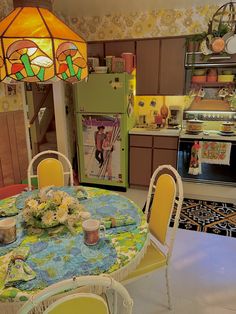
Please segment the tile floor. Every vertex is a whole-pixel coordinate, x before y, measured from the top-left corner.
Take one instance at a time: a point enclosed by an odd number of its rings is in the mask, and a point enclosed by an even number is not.
[[[173,253],[171,266],[170,270],[171,278],[172,298],[174,306],[172,313],[179,314],[227,314],[236,313],[236,238],[215,235],[199,232],[178,229]],[[165,279],[163,269],[148,276],[128,285],[127,288],[134,301],[134,314],[141,314],[170,313],[167,308],[167,300],[165,286]],[[129,189],[124,195],[135,201],[142,209],[148,191],[142,190]],[[230,200],[224,190],[220,200],[225,201]],[[206,190],[205,189],[203,195],[213,198]],[[218,196],[220,195],[217,190]]]

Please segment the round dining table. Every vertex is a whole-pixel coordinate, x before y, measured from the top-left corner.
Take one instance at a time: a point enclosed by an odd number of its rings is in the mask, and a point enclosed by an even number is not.
[[[130,224],[123,224],[106,229],[105,235],[101,234],[99,241],[96,245],[89,246],[84,243],[84,237],[82,227],[82,221],[78,222],[75,232],[71,232],[63,225],[45,229],[32,227],[27,227],[23,219],[22,211],[25,205],[26,199],[38,192],[37,190],[24,192],[18,195],[0,201],[0,219],[12,216],[16,216],[16,239],[13,243],[7,244],[0,243],[0,314],[16,313],[25,301],[31,298],[36,293],[50,285],[63,280],[84,275],[91,275],[108,274],[116,280],[121,281],[132,271],[136,268],[146,251],[149,241],[148,227],[145,216],[140,208],[131,200],[116,192],[90,187],[82,187],[83,193],[76,187],[62,187],[61,189],[77,198],[82,207],[91,214],[91,218],[102,221],[108,218],[126,217]],[[13,265],[11,256],[27,251],[26,257]]]

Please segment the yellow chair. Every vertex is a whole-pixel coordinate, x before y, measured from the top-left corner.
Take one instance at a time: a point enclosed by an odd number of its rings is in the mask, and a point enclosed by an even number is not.
[[[153,174],[150,182],[146,205],[145,209],[145,213],[148,217],[149,213],[150,203],[153,195],[153,201],[151,207],[149,221],[149,227],[151,240],[151,244],[149,245],[146,253],[137,268],[122,281],[123,284],[129,283],[152,272],[157,270],[162,267],[165,267],[166,286],[168,298],[168,305],[169,309],[172,309],[169,282],[169,274],[168,269],[173,248],[175,237],[179,222],[179,219],[183,201],[183,187],[181,178],[176,170],[171,165],[164,165],[157,168]],[[169,224],[174,208],[174,204],[176,204],[176,209],[173,228],[168,229]],[[170,231],[170,237],[167,237],[168,230]]]
[[[73,187],[73,172],[71,164],[68,158],[60,152],[51,150],[47,150],[37,154],[33,158],[30,163],[28,167],[27,173],[28,179],[28,190],[32,189],[31,179],[35,177],[38,179],[38,187],[39,189],[44,187],[53,185],[56,186],[65,186],[65,176],[69,174],[70,184]],[[33,173],[33,167],[34,163],[37,159],[46,154],[52,154],[56,155],[60,157],[64,163],[55,158],[46,158],[41,161],[40,162],[37,167],[37,173],[35,176]],[[68,168],[67,171],[64,171],[63,164]]]
[[[86,276],[76,277],[72,279],[65,280],[58,283],[54,284],[39,292],[24,304],[16,314],[27,314],[31,312],[36,313],[42,313],[42,308],[45,314],[74,314],[78,313],[85,314],[118,314],[122,313],[131,314],[132,312],[133,302],[124,286],[110,277],[103,275],[98,276]],[[119,307],[119,312],[117,308],[116,292],[123,299]],[[89,292],[78,292],[68,295],[69,292],[75,292],[74,290],[79,288],[89,290]],[[101,293],[107,297],[105,299],[100,296]],[[111,294],[112,300],[107,296]],[[65,295],[60,296],[61,293]]]

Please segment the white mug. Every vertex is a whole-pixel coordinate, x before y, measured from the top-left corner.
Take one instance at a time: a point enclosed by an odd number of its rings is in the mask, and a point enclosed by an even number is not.
[[[100,236],[100,231],[101,227],[103,229],[103,233],[102,236],[105,236],[105,227],[99,220],[93,219],[87,219],[82,223],[82,227],[84,232],[84,243],[87,245],[95,245],[98,243]]]

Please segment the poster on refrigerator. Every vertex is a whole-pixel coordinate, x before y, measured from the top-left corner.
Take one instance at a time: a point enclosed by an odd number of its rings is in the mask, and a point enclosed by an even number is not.
[[[118,182],[122,182],[121,165],[120,155],[121,151],[121,116],[118,114],[100,115],[82,114],[83,140],[84,168],[85,177],[89,178],[107,180]]]

